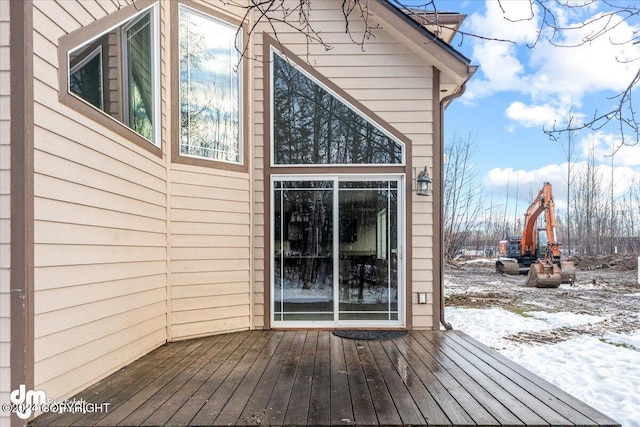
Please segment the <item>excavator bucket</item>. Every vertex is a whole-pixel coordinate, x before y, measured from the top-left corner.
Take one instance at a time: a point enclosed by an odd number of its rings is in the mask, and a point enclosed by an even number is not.
[[[531,265],[529,271],[526,282],[526,287],[551,288],[555,288],[559,287],[562,281],[562,277],[560,267],[556,264],[546,259],[541,259]]]
[[[570,261],[561,261],[561,283],[565,284],[569,284],[573,285],[575,282],[576,272],[576,268],[574,263]]]

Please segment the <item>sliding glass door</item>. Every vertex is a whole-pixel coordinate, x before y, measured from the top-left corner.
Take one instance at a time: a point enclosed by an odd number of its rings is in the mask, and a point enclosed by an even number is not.
[[[319,179],[282,177],[273,179],[272,244],[272,319],[275,324],[281,326],[354,324],[388,326],[402,325],[402,264],[401,260],[402,236],[400,200],[402,186],[400,177],[387,177],[381,178],[338,176]]]

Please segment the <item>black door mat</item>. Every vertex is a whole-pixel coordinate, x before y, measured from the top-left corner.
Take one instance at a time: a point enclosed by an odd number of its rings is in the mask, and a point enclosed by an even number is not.
[[[343,338],[359,340],[386,340],[400,338],[406,336],[409,332],[405,330],[400,331],[386,330],[334,330],[333,334],[339,337]]]

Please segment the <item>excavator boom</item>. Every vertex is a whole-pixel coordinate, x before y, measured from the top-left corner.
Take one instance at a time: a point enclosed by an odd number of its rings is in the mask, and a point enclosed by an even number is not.
[[[525,221],[521,241],[521,247],[522,255],[530,255],[535,254],[538,249],[542,250],[544,248],[536,248],[535,229],[536,222],[541,213],[545,212],[545,223],[548,241],[548,250],[555,259],[560,256],[559,244],[557,240],[556,229],[555,206],[552,193],[552,187],[550,183],[545,182],[543,187],[525,213]]]

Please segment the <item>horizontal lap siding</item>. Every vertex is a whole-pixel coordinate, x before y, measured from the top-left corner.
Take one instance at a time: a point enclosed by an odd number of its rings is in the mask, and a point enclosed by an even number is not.
[[[11,140],[10,105],[10,71],[9,48],[10,42],[9,1],[0,1],[0,63],[0,403],[10,402],[9,397],[11,382],[10,356],[11,352],[11,331],[10,281],[11,271],[10,267],[11,243],[11,183],[10,144]],[[0,426],[9,426],[10,420],[10,414],[5,411],[0,411]]]
[[[333,48],[328,51],[318,44],[308,45],[304,37],[287,26],[276,26],[278,40],[288,49],[313,66],[315,70],[335,84],[412,141],[412,163],[414,168],[433,167],[433,110],[433,69],[425,60],[389,35],[384,29],[384,25],[373,31],[375,36],[365,41],[364,49],[353,43],[345,31],[345,21],[339,4],[333,0],[320,0],[313,2],[310,18],[321,32],[320,37]],[[433,277],[432,254],[432,198],[418,198],[414,196],[408,214],[413,230],[412,264],[414,270],[406,272],[407,280],[412,282],[413,317],[411,321],[414,328],[432,328]],[[263,99],[267,99],[262,89],[267,86],[262,80],[263,70],[261,62],[256,60],[254,106],[256,110],[255,153],[254,173],[255,177],[255,229],[256,247],[255,270],[255,321],[258,326],[263,320],[265,287],[269,287],[269,278],[264,276],[264,248],[258,246],[265,233],[265,206],[263,202],[268,196],[268,182],[263,181],[263,159],[270,154],[269,148],[264,146],[264,129]],[[348,24],[357,41],[361,39],[363,25],[354,14]],[[418,306],[415,292],[427,292],[429,304]],[[262,45],[256,47],[256,54],[261,57]],[[269,27],[265,25],[260,29],[272,33]],[[413,180],[410,174],[406,179]],[[371,19],[372,26],[377,24]]]
[[[165,342],[166,338],[166,265],[167,220],[165,167],[161,159],[58,102],[58,68],[57,45],[59,37],[114,11],[116,4],[108,2],[69,1],[64,2],[36,1],[34,10],[35,178],[34,186],[35,250],[35,386],[46,391],[48,397],[68,396],[94,382]]]
[[[174,164],[171,174],[171,299],[172,338],[177,339],[245,329],[250,329],[250,224],[249,181],[247,173],[227,172],[218,169]]]

